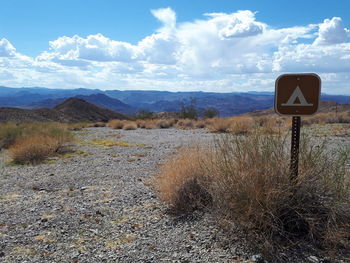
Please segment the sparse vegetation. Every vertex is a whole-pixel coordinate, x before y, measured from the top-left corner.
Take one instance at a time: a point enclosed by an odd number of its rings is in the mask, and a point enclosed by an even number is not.
[[[24,164],[41,162],[48,157],[53,155],[60,151],[65,144],[73,140],[73,138],[66,125],[57,123],[26,123],[22,124],[1,124],[0,137],[1,147],[9,149],[9,151],[15,163]]]
[[[204,185],[205,179],[205,170],[201,163],[206,157],[207,151],[201,151],[196,148],[194,149],[186,149],[179,152],[179,154],[169,160],[162,166],[159,174],[155,179],[155,185],[159,193],[162,200],[169,205],[174,213],[185,213],[193,211],[197,209],[203,208],[211,202],[211,198]]]
[[[208,205],[229,230],[231,224],[239,225],[244,229],[249,230],[250,240],[255,240],[254,244],[270,256],[277,250],[305,241],[319,247],[328,248],[350,248],[350,214],[349,210],[350,194],[350,175],[346,167],[349,156],[349,149],[336,152],[332,152],[323,145],[313,146],[308,139],[303,138],[301,148],[300,170],[297,182],[291,184],[289,168],[289,151],[284,135],[265,135],[261,133],[255,132],[248,136],[235,136],[230,134],[217,138],[213,152],[196,147],[182,151],[176,156],[165,163],[155,181],[161,199],[172,207],[175,212],[182,213]]]
[[[124,123],[124,121],[123,120],[119,120],[115,119],[116,120],[110,120],[108,123],[108,127],[112,128],[113,129],[123,129]]]
[[[124,121],[123,128],[125,130],[136,130],[138,126],[136,122],[132,121],[126,121],[125,123]]]

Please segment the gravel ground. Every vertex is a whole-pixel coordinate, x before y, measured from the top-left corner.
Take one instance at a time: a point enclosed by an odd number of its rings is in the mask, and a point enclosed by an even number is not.
[[[209,213],[195,213],[192,218],[175,217],[168,214],[166,206],[159,201],[150,185],[150,178],[158,170],[158,165],[175,152],[182,146],[198,142],[209,142],[214,135],[204,130],[186,130],[166,129],[122,131],[105,128],[90,128],[75,133],[80,142],[74,146],[75,153],[69,153],[39,165],[13,166],[7,165],[0,176],[0,262],[188,262],[251,262],[253,255],[246,247],[242,238],[230,236],[230,242],[235,244],[228,246],[228,238]],[[118,146],[102,146],[110,140],[124,141]],[[348,138],[334,136],[333,141],[342,140],[350,145]]]

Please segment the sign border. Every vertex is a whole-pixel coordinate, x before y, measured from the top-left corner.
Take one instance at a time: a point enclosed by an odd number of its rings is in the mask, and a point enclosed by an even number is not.
[[[301,116],[299,117],[307,116],[311,116],[315,115],[318,111],[319,109],[321,93],[322,82],[320,76],[315,73],[288,73],[278,76],[278,77],[275,82],[275,90],[274,107],[274,112],[281,116]],[[317,109],[314,113],[310,114],[284,114],[280,113],[277,109],[277,88],[279,79],[285,76],[304,76],[307,75],[312,75],[318,78],[319,80],[320,85],[319,86],[318,105]]]

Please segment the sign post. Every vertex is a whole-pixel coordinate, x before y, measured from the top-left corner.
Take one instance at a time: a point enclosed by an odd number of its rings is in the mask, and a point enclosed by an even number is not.
[[[274,103],[275,112],[283,116],[292,116],[291,152],[290,175],[291,181],[295,181],[298,176],[299,148],[301,117],[302,116],[312,115],[317,112],[320,98],[321,80],[319,76],[313,73],[308,74],[285,74],[278,77],[275,83],[275,105]]]

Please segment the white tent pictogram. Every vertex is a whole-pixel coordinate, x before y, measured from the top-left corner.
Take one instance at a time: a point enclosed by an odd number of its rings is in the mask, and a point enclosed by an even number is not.
[[[309,104],[306,100],[304,96],[299,87],[298,85],[294,91],[291,96],[286,103],[283,103],[280,105],[285,106],[313,106],[313,104]],[[295,103],[297,97],[300,103]]]

